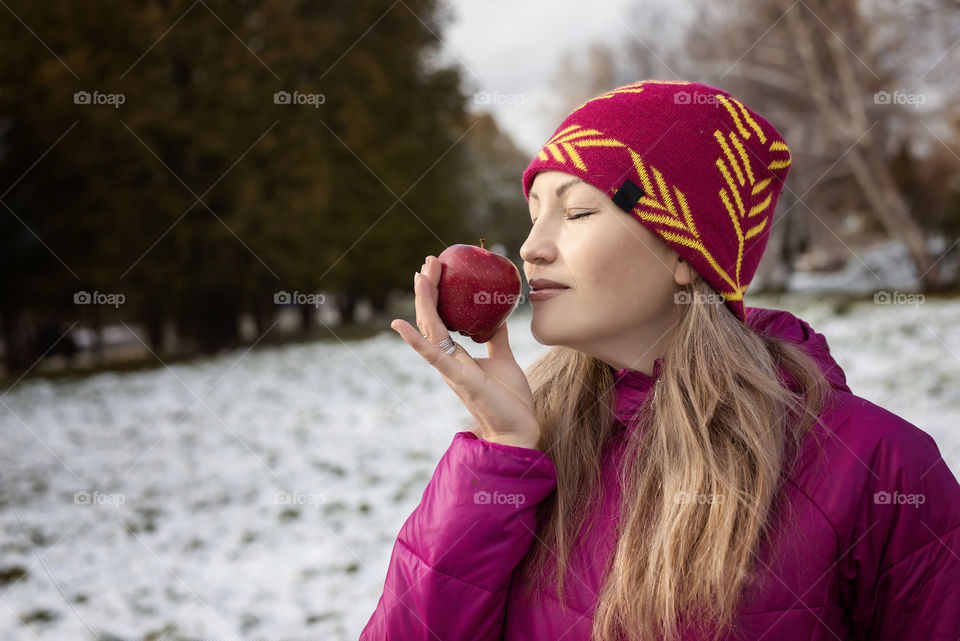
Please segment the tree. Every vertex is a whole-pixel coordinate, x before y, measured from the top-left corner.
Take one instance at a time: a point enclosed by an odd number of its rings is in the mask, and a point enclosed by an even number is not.
[[[891,2],[886,0],[794,3],[744,0],[719,6],[701,2],[699,17],[687,38],[693,68],[708,81],[728,87],[761,112],[782,124],[796,161],[791,176],[798,205],[813,212],[832,193],[841,196],[852,186],[884,232],[907,247],[925,289],[943,286],[923,222],[924,213],[910,209],[890,170],[894,155],[901,142],[932,138],[927,123],[944,119],[944,110],[931,105],[921,110],[917,104],[938,93],[946,106],[956,103],[956,83],[946,81],[946,68],[937,61],[957,35],[957,20],[941,20],[956,9],[945,2]]]
[[[265,327],[280,291],[311,293],[318,288],[354,299],[365,296],[381,307],[392,288],[409,286],[408,265],[419,265],[425,252],[436,253],[466,229],[460,137],[467,130],[458,68],[438,66],[434,56],[444,19],[435,0],[410,0],[387,9],[372,0],[338,4],[272,0],[164,1],[133,3],[105,0],[95,13],[81,3],[12,3],[0,17],[0,28],[9,62],[0,71],[0,222],[4,289],[0,310],[13,367],[26,367],[33,356],[26,345],[33,319],[142,322],[159,350],[165,322],[175,322],[183,339],[207,352],[236,343],[238,314],[253,310]],[[74,305],[73,294],[80,290],[124,294],[126,301],[119,309]]]

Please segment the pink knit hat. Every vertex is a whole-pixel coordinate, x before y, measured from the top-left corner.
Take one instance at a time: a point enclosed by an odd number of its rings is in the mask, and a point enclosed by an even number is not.
[[[538,171],[561,170],[594,185],[666,242],[723,296],[727,305],[741,321],[745,320],[743,297],[759,263],[769,236],[775,206],[791,163],[788,147],[773,125],[721,89],[694,82],[645,80],[610,91],[582,104],[565,119],[523,173],[523,192],[526,199]]]

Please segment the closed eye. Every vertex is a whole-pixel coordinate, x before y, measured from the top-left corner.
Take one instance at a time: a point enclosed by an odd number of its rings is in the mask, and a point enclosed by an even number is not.
[[[590,211],[584,211],[565,217],[565,220],[574,220],[582,218],[597,212],[592,210]],[[536,224],[537,220],[538,219],[534,219],[530,222],[532,226]]]

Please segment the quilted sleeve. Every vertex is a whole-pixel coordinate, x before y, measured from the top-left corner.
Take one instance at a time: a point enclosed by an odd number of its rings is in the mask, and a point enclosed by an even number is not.
[[[513,572],[533,543],[537,505],[556,488],[556,473],[552,461],[541,451],[484,441],[471,432],[458,432],[440,461],[417,506],[401,528],[389,562],[383,592],[373,614],[361,634],[360,641],[429,640],[493,641],[501,639],[507,593]]]
[[[902,419],[892,418],[901,424],[898,431],[885,430],[891,437],[884,440],[870,458],[863,460],[874,472],[863,496],[866,509],[851,541],[848,567],[852,596],[852,617],[857,639],[865,641],[899,641],[903,639],[924,639],[928,641],[956,641],[960,636],[960,486],[930,436]]]

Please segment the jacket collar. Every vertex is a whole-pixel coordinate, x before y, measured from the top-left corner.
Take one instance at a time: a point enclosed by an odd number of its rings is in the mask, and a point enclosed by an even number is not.
[[[623,368],[614,372],[616,405],[615,410],[617,420],[624,424],[631,418],[637,407],[641,404],[661,373],[663,364],[663,357],[655,359],[652,375],[636,370],[628,368]]]

